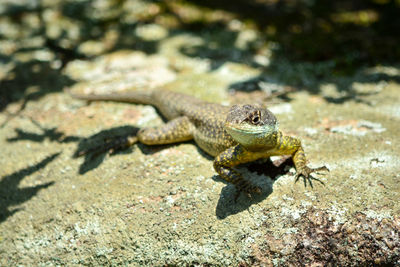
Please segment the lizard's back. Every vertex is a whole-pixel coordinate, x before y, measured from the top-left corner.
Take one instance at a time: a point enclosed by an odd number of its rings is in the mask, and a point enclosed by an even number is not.
[[[193,129],[192,136],[198,146],[210,155],[215,156],[226,149],[237,144],[232,138],[224,129],[224,124],[230,107],[228,107],[213,103],[209,103],[188,95],[165,90],[150,90],[146,91],[134,91],[123,93],[100,95],[82,95],[72,94],[73,97],[90,101],[113,101],[154,105],[167,120],[172,120],[176,118],[185,116],[189,119]]]
[[[229,109],[229,107],[213,103],[206,102],[188,95],[167,91],[160,91],[162,90],[152,92],[154,102],[148,103],[153,105],[169,120],[182,116],[187,116],[194,126],[193,138],[200,148],[201,148],[209,154],[215,156],[226,149],[236,144],[236,143],[228,133],[223,128]]]

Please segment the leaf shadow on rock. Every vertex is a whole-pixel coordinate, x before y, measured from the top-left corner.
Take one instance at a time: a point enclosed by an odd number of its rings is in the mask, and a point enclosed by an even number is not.
[[[66,86],[72,84],[72,80],[70,79],[51,67],[49,62],[44,62],[37,60],[33,60],[26,62],[22,62],[14,61],[14,66],[9,72],[8,70],[9,75],[3,79],[0,79],[0,111],[4,110],[8,104],[22,100],[19,109],[14,114],[10,114],[6,121],[2,122],[1,127],[4,127],[9,120],[18,115],[24,110],[27,104],[31,101],[37,100],[50,93],[60,91]]]
[[[66,135],[61,131],[59,131],[57,127],[49,128],[43,126],[35,120],[31,119],[31,122],[40,129],[41,133],[30,132],[20,128],[15,128],[14,130],[17,136],[6,138],[7,142],[29,141],[36,142],[42,142],[46,140],[53,142],[54,141],[60,143],[67,143],[76,142],[82,139],[82,137],[71,135]]]
[[[9,175],[2,177],[0,181],[0,223],[6,220],[10,216],[22,209],[16,208],[10,211],[9,207],[11,206],[20,204],[30,199],[37,194],[40,190],[48,187],[54,184],[54,182],[49,182],[34,186],[29,187],[19,188],[19,184],[25,177],[30,175],[42,169],[60,155],[60,152],[48,156],[41,161],[31,166],[24,168]]]
[[[64,49],[53,44],[47,35],[48,30],[46,25],[43,20],[43,16],[44,10],[41,5],[41,1],[35,1],[30,5],[9,2],[2,8],[0,16],[3,16],[9,20],[2,21],[3,27],[11,27],[23,32],[20,37],[8,36],[7,33],[0,34],[0,41],[6,41],[13,44],[13,49],[10,53],[7,49],[0,50],[0,66],[5,66],[4,72],[0,79],[0,111],[5,110],[8,104],[21,101],[19,109],[13,114],[8,114],[8,117],[0,126],[4,127],[8,121],[17,116],[22,112],[30,101],[37,100],[50,93],[59,92],[66,86],[72,85],[75,82],[62,73],[63,68],[70,60],[83,57],[68,49]],[[24,17],[35,17],[39,23],[27,26]]]
[[[374,71],[366,64],[354,65],[351,71],[342,73],[335,59],[331,59],[316,62],[290,59],[279,51],[274,51],[270,58],[267,66],[261,66],[254,60],[253,56],[255,52],[247,49],[241,49],[233,47],[234,41],[229,40],[237,38],[237,34],[233,32],[231,37],[226,40],[222,38],[213,38],[211,43],[208,37],[204,37],[199,33],[200,37],[204,38],[205,42],[201,45],[189,46],[184,46],[180,48],[181,53],[187,56],[195,58],[203,58],[209,60],[211,68],[210,71],[216,71],[226,63],[232,62],[236,62],[241,64],[245,63],[261,70],[260,74],[251,78],[230,84],[227,90],[234,93],[239,92],[251,93],[257,91],[264,92],[267,98],[276,97],[283,101],[287,102],[291,101],[289,93],[296,91],[306,91],[313,95],[319,95],[329,103],[338,104],[342,104],[349,101],[353,101],[370,105],[368,101],[368,97],[378,93],[377,91],[365,92],[361,92],[354,88],[355,83],[365,83],[391,82],[400,83],[400,75],[396,74],[390,74],[378,70]],[[335,88],[336,92],[334,96],[325,94],[322,89],[325,84],[332,84]],[[386,67],[397,69],[399,64],[387,64],[381,63]],[[228,33],[231,31],[226,29],[221,29],[222,32]]]
[[[398,45],[399,37],[398,32],[400,4],[396,1],[379,2],[372,0],[362,1],[358,0],[346,1],[277,1],[237,0],[233,1],[223,0],[187,0],[198,8],[205,8],[210,11],[215,10],[225,11],[244,22],[250,23],[263,34],[264,39],[277,43],[277,49],[293,60],[303,60],[316,62],[334,59],[342,70],[347,67],[353,67],[357,65],[382,63],[384,61],[390,61],[395,62],[400,52]],[[207,19],[200,16],[185,20],[196,24],[200,21],[207,25]],[[175,5],[169,1],[161,1],[166,5]],[[173,8],[179,17],[180,8]],[[221,22],[226,23],[221,17]],[[184,3],[180,9],[184,9]]]
[[[235,62],[265,69],[259,77],[272,84],[296,87],[299,90],[306,90],[313,94],[320,92],[320,86],[328,81],[336,84],[343,96],[336,98],[326,97],[327,102],[340,103],[354,99],[363,101],[358,92],[352,90],[349,84],[337,84],[332,77],[339,73],[348,73],[361,66],[374,66],[378,64],[395,63],[400,54],[398,29],[400,4],[396,1],[323,1],[229,1],[225,0],[211,1],[190,0],[182,2],[172,1],[151,1],[157,11],[144,14],[133,20],[126,19],[125,1],[110,1],[109,7],[96,13],[96,5],[91,1],[62,1],[56,4],[48,4],[38,1],[29,6],[10,2],[5,5],[1,14],[12,18],[13,23],[22,29],[25,25],[22,18],[27,14],[36,14],[41,22],[32,30],[30,38],[40,38],[44,44],[32,45],[31,52],[50,51],[54,59],[46,61],[36,59],[23,62],[16,60],[14,54],[29,52],[26,47],[19,49],[12,54],[0,55],[0,61],[16,63],[7,78],[0,81],[0,110],[4,110],[8,104],[24,99],[21,110],[29,100],[37,99],[50,92],[59,91],[73,82],[61,73],[63,68],[70,60],[91,57],[123,49],[132,49],[142,51],[147,54],[157,54],[163,39],[146,40],[136,33],[138,26],[149,24],[161,24],[168,32],[166,38],[188,32],[204,39],[203,45],[181,46],[181,53],[189,57],[209,59],[212,71],[217,69],[227,62]],[[61,18],[65,18],[71,23],[79,25],[77,38],[69,38],[71,30],[59,21],[52,23],[47,22],[43,15],[49,9],[57,10]],[[257,38],[247,40],[243,46],[236,45],[242,32],[231,25],[236,18],[241,25],[250,24],[257,32]],[[82,54],[80,47],[87,41],[100,41],[107,44],[104,50],[98,54]],[[268,66],[261,65],[253,58],[270,42],[275,43]],[[328,67],[312,68],[302,76],[291,77],[285,74],[290,67],[294,74],[303,68],[328,61]],[[192,8],[203,11],[192,17],[187,15],[185,9],[188,5]],[[60,34],[56,37],[50,37],[48,28],[57,25]],[[400,76],[383,78],[384,82],[389,80],[400,81]],[[63,62],[61,68],[55,69],[53,63],[57,61]],[[116,40],[109,41],[107,36],[116,33]],[[162,22],[168,16],[174,23]],[[8,36],[0,35],[0,40],[7,40]],[[216,16],[208,16],[211,11],[216,11]],[[38,90],[32,90],[32,86],[38,86]],[[282,59],[287,59],[286,64],[282,64]],[[313,84],[308,84],[308,80],[312,80]],[[280,77],[280,73],[287,76]]]
[[[398,68],[398,62],[393,54],[400,55],[400,50],[396,44],[400,41],[397,31],[390,20],[400,21],[396,12],[400,11],[400,4],[389,2],[378,5],[373,1],[338,1],[334,2],[318,1],[312,2],[296,1],[290,4],[286,1],[274,1],[270,3],[237,0],[233,4],[225,0],[211,1],[202,1],[192,0],[188,2],[201,7],[228,11],[244,21],[248,20],[254,23],[258,33],[254,40],[249,40],[245,46],[239,47],[235,44],[240,40],[240,32],[229,27],[229,22],[211,23],[202,20],[203,26],[195,33],[205,41],[200,44],[181,46],[181,53],[190,57],[207,59],[210,63],[212,72],[228,62],[235,62],[247,64],[261,70],[260,75],[247,80],[234,83],[228,88],[232,91],[253,91],[258,90],[274,94],[274,90],[282,90],[289,87],[298,91],[305,91],[314,95],[321,95],[329,103],[340,104],[350,101],[371,105],[367,97],[377,92],[360,92],[353,88],[353,83],[400,82],[400,75],[390,75],[383,73],[359,72],[378,65]],[[261,66],[255,56],[272,42],[271,54]],[[321,88],[328,83],[336,86],[336,96],[325,95]],[[285,101],[292,100],[281,91],[278,97]],[[367,20],[362,22],[358,21],[361,16],[367,16]],[[191,28],[190,20],[181,27]],[[200,24],[194,18],[192,24]],[[346,23],[340,20],[351,20]]]
[[[371,105],[368,98],[379,93],[381,89],[377,86],[372,90],[364,92],[358,90],[353,85],[356,83],[366,84],[373,83],[379,83],[386,84],[390,82],[400,83],[400,75],[385,73],[384,70],[375,69],[361,68],[354,74],[350,76],[337,76],[333,74],[334,65],[328,63],[330,62],[313,64],[307,63],[291,63],[282,59],[280,63],[273,62],[259,75],[246,80],[234,83],[229,86],[229,90],[236,92],[247,92],[262,91],[266,93],[271,97],[276,97],[283,101],[287,102],[292,101],[289,93],[298,90],[305,90],[314,95],[319,95],[325,100],[330,103],[337,104],[342,104],[349,101]],[[330,84],[334,86],[335,95],[327,95],[321,91],[322,85]]]

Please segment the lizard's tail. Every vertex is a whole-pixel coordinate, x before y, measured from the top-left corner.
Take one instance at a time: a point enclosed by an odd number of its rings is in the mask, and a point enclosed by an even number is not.
[[[121,93],[105,94],[87,94],[89,95],[81,94],[77,94],[69,92],[69,93],[73,98],[90,101],[111,101],[124,102],[142,104],[151,104],[152,102],[153,91],[149,90],[147,91],[134,91]]]

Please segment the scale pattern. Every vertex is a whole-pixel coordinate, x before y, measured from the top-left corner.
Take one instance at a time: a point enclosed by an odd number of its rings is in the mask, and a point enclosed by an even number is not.
[[[190,140],[194,140],[198,146],[210,155],[215,157],[213,166],[217,173],[225,180],[235,185],[239,192],[254,193],[260,193],[261,189],[243,178],[241,174],[234,169],[235,166],[262,158],[268,158],[275,155],[291,155],[297,171],[296,180],[301,176],[311,184],[310,174],[315,171],[328,169],[324,167],[314,169],[307,167],[305,154],[300,140],[294,137],[285,136],[277,129],[272,132],[268,132],[260,136],[257,124],[248,126],[251,121],[255,122],[255,117],[260,116],[264,117],[257,118],[259,127],[270,124],[277,125],[275,116],[268,110],[248,105],[228,107],[217,104],[205,102],[194,97],[179,93],[163,90],[155,90],[153,91],[143,91],[109,95],[73,95],[73,97],[90,101],[118,101],[154,105],[168,121],[165,125],[155,128],[145,128],[140,130],[135,139],[125,137],[127,143],[121,145],[121,139],[118,140],[118,147],[126,147],[132,145],[137,141],[149,145],[158,145],[176,143]],[[227,132],[226,127],[233,127],[244,133],[245,140],[241,139],[242,143],[236,140]]]

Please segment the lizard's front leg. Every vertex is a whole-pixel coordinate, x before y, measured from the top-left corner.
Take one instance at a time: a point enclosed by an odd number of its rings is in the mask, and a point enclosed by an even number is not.
[[[306,158],[304,150],[299,139],[293,137],[287,136],[283,136],[280,134],[278,139],[277,154],[280,155],[291,155],[296,169],[296,183],[300,177],[304,178],[305,185],[307,179],[312,187],[311,179],[314,179],[310,175],[311,173],[319,171],[330,171],[326,166],[324,166],[317,168],[311,168],[306,165]]]
[[[261,193],[261,188],[252,184],[248,181],[243,179],[242,175],[237,171],[232,168],[238,165],[252,160],[248,152],[240,145],[236,145],[227,149],[215,157],[214,162],[214,168],[221,178],[230,183],[234,184],[238,191],[238,192],[253,193]]]

